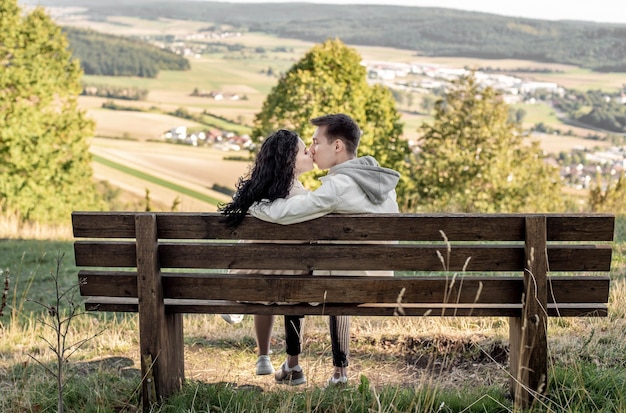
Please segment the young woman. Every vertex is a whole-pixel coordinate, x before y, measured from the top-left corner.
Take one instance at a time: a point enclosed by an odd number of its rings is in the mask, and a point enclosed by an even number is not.
[[[236,192],[231,203],[220,206],[219,211],[225,215],[224,223],[229,227],[236,227],[242,222],[250,207],[256,202],[263,200],[274,200],[308,192],[298,179],[299,175],[313,169],[313,159],[301,138],[292,131],[280,129],[269,136],[263,143],[248,174],[239,179]],[[303,316],[285,316],[285,328],[287,359],[275,375],[276,382],[294,385],[306,383],[306,379],[299,363],[299,355],[301,351],[301,336]],[[274,321],[274,315],[255,315],[254,320],[258,352],[256,367],[256,375],[263,375],[275,373],[269,357],[271,333]],[[225,314],[222,318],[231,323],[241,321],[241,315]],[[276,270],[272,273],[300,275],[310,273],[287,270]]]

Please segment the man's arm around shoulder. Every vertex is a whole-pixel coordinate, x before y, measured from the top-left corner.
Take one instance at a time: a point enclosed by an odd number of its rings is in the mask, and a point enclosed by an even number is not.
[[[297,195],[286,199],[282,198],[271,202],[259,202],[254,204],[249,211],[255,217],[265,221],[286,225],[310,220],[321,217],[334,211],[339,201],[339,194],[336,187],[332,181],[328,180],[323,183],[321,187],[314,191],[303,195]]]

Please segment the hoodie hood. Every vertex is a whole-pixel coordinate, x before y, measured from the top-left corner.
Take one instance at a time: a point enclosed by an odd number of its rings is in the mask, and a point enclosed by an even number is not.
[[[349,176],[365,193],[370,200],[376,204],[380,204],[386,200],[389,192],[395,189],[401,175],[396,171],[388,168],[380,167],[377,161],[372,156],[365,156],[344,162],[331,168],[328,173],[337,175],[341,174]]]

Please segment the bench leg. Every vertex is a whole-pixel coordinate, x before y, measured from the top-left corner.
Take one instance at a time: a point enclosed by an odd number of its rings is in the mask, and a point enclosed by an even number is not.
[[[170,376],[169,378],[168,388],[177,391],[181,389],[184,381],[184,346],[183,323],[183,314],[168,314],[167,317],[169,344],[169,348],[167,352],[169,361],[169,366],[168,371]]]
[[[141,328],[140,334],[142,380],[142,396],[144,411],[148,411],[151,406],[181,389],[184,379],[184,347],[182,314],[165,314],[163,318],[153,321],[149,329],[152,333],[148,339],[141,339]],[[143,331],[147,331],[145,325]]]
[[[526,326],[523,318],[511,317],[509,321],[510,357],[510,386],[516,407],[525,409],[530,407],[533,401],[544,393],[546,389],[547,373],[547,344],[545,332],[545,328],[538,328],[543,331],[543,335],[539,332],[533,334],[537,329],[533,321],[526,320]]]
[[[138,287],[140,347],[142,375],[142,397],[144,411],[149,411],[152,405],[159,402],[180,389],[184,378],[184,350],[182,314],[168,314],[165,309],[160,266],[158,258],[158,244],[156,218],[155,214],[138,214],[135,219],[137,246],[137,279]]]
[[[509,322],[509,357],[510,387],[510,391],[515,401],[516,407],[527,408],[530,403],[530,394],[524,389],[529,389],[527,360],[522,359],[523,336],[524,332],[522,324],[522,319],[519,317],[510,317]]]
[[[510,317],[510,357],[511,391],[514,397],[516,407],[527,408],[546,391],[547,376],[547,271],[546,226],[545,217],[541,216],[527,217],[525,221],[526,229],[524,282],[525,290],[521,317]]]

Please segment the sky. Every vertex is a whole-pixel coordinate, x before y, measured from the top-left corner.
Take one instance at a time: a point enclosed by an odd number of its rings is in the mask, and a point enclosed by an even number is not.
[[[299,2],[330,4],[372,4],[450,8],[471,11],[477,11],[509,16],[515,16],[546,20],[574,20],[591,21],[605,23],[619,23],[626,24],[626,6],[619,0],[593,0],[589,1],[555,0],[426,0],[227,0],[227,2],[238,3],[266,3]]]

